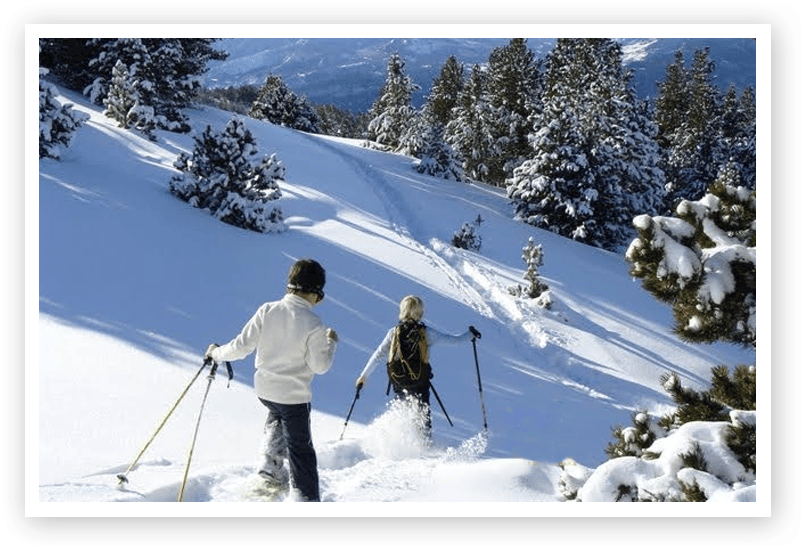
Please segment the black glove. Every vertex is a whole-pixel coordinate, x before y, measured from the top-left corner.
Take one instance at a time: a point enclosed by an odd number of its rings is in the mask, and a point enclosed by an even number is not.
[[[474,339],[481,339],[481,333],[473,326],[469,326],[469,330],[472,334],[474,337]]]

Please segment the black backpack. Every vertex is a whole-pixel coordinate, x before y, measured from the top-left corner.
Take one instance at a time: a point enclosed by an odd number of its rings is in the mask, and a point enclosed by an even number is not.
[[[408,320],[399,323],[395,328],[395,332],[392,338],[388,355],[387,371],[390,382],[394,387],[405,389],[421,389],[428,386],[433,374],[428,359],[428,343],[426,337],[426,326],[422,323],[412,320]]]

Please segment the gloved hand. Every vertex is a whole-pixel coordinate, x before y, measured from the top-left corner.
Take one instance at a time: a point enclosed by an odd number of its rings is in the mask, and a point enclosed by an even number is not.
[[[212,352],[215,348],[219,347],[219,345],[215,343],[211,343],[207,349],[206,353],[204,354],[204,358],[209,358],[213,360]]]
[[[472,334],[474,339],[481,339],[481,334],[473,325],[469,326],[469,330]]]
[[[364,376],[360,376],[357,380],[355,385],[357,390],[361,390],[364,385],[366,381],[366,379]]]
[[[327,338],[333,340],[334,342],[338,342],[339,341],[339,337],[336,331],[330,328],[328,328],[326,334]]]

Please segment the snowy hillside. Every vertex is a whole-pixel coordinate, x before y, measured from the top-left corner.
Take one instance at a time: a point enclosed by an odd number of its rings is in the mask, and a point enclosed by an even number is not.
[[[671,313],[629,277],[624,257],[585,246],[514,221],[502,190],[481,185],[449,182],[416,174],[410,158],[361,148],[357,143],[304,134],[248,119],[247,124],[264,154],[275,152],[287,168],[281,204],[289,230],[279,235],[256,234],[226,225],[176,199],[167,191],[177,153],[192,150],[192,137],[160,132],[155,143],[121,129],[77,96],[63,98],[91,116],[61,160],[39,162],[39,328],[37,361],[29,357],[28,385],[38,388],[38,401],[28,405],[39,431],[28,436],[28,503],[42,515],[184,515],[185,507],[141,507],[136,502],[175,502],[205,386],[210,389],[189,471],[185,501],[220,503],[246,501],[264,414],[252,391],[252,358],[234,363],[235,378],[227,388],[225,375],[197,380],[120,490],[116,482],[199,367],[206,345],[231,339],[261,303],[281,297],[289,264],[301,257],[317,258],[327,270],[326,300],[315,310],[341,337],[333,369],[313,383],[313,434],[319,458],[322,499],[332,503],[424,502],[432,514],[532,515],[529,505],[473,508],[435,506],[437,502],[561,502],[558,464],[569,457],[588,470],[602,465],[613,426],[630,424],[633,411],[665,412],[673,404],[658,382],[662,373],[677,372],[687,387],[706,388],[712,366],[755,363],[754,353],[727,345],[687,345],[671,334]],[[386,378],[376,371],[364,388],[342,438],[344,420],[354,396],[354,382],[375,347],[397,319],[398,301],[407,294],[419,294],[426,303],[425,321],[443,332],[460,333],[473,324],[484,334],[477,344],[489,433],[482,433],[482,414],[472,347],[432,349],[434,384],[455,427],[451,427],[433,399],[434,448],[423,448],[407,427],[406,411],[387,407]],[[552,290],[554,305],[549,311],[509,295],[506,287],[522,282],[521,250],[531,235],[544,247],[543,279]],[[481,251],[469,252],[449,246],[453,233],[481,214]],[[198,133],[208,124],[220,130],[231,114],[207,109],[189,112]],[[420,508],[372,506],[365,514],[417,514]],[[236,516],[262,515],[260,505],[237,506]],[[67,506],[79,502],[129,502],[89,508]],[[336,515],[344,509],[325,505],[309,512]],[[274,513],[293,516],[299,506],[287,505]],[[550,507],[537,514],[567,513]],[[193,515],[217,513],[193,508]]]

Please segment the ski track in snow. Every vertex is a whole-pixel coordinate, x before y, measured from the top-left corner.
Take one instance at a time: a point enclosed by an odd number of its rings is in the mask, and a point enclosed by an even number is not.
[[[492,309],[476,289],[454,268],[434,250],[422,244],[425,239],[420,233],[424,224],[418,220],[401,193],[397,192],[393,185],[387,178],[384,171],[367,162],[358,161],[354,156],[353,147],[347,148],[333,144],[324,139],[315,139],[315,143],[334,153],[347,162],[356,173],[361,174],[362,178],[373,183],[372,190],[381,201],[395,232],[408,247],[426,258],[435,270],[442,272],[447,278],[452,286],[462,298],[462,302],[483,316],[495,319]],[[396,176],[390,172],[389,176]]]

